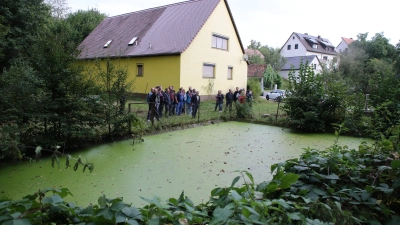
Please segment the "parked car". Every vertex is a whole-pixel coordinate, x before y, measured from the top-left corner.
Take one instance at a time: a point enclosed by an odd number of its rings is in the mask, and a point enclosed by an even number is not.
[[[271,99],[274,100],[279,97],[281,98],[285,98],[286,96],[286,91],[284,90],[277,89],[275,90],[274,90],[266,94],[266,98],[267,100]]]

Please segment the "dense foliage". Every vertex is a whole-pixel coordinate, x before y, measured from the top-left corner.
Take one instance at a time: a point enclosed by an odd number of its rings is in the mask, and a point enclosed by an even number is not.
[[[252,91],[252,92],[254,96],[258,96],[262,94],[263,90],[261,90],[260,79],[258,78],[248,78],[247,85],[247,90]]]
[[[271,90],[273,90],[275,83],[279,89],[283,89],[283,81],[282,77],[278,74],[278,72],[274,70],[271,66],[272,65],[268,65],[266,69],[263,74],[263,76],[265,80],[264,82],[267,88]]]
[[[65,14],[65,1],[46,1],[54,3],[50,6],[39,0],[29,1],[19,0],[17,1],[2,1],[0,5],[0,48],[1,52],[0,67],[0,112],[0,159],[5,158],[19,159],[23,156],[27,146],[43,146],[47,147],[59,145],[65,148],[79,146],[92,140],[97,140],[106,134],[112,136],[128,132],[127,121],[136,119],[125,114],[125,99],[125,93],[131,90],[132,85],[126,81],[126,69],[116,67],[109,63],[107,73],[100,71],[92,76],[87,75],[77,59],[79,53],[78,46],[83,39],[90,33],[105,16],[94,9],[69,14]],[[107,86],[97,80],[108,75]]]
[[[379,138],[381,134],[387,135],[384,132],[391,127],[400,124],[399,118],[400,112],[400,43],[395,46],[391,45],[383,33],[378,33],[367,41],[368,33],[358,35],[358,40],[354,41],[349,47],[349,49],[341,54],[340,65],[338,72],[346,83],[346,88],[343,89],[346,94],[357,96],[364,95],[364,102],[367,95],[369,96],[368,109],[371,113],[371,119],[367,123],[367,129],[364,125],[367,120],[361,119],[353,124],[354,120],[348,121],[346,118],[346,126],[354,128],[353,131],[358,132],[362,130],[374,138]],[[354,105],[362,105],[360,103]]]
[[[288,160],[272,166],[270,171],[274,174],[272,180],[256,184],[251,174],[242,170],[229,186],[212,189],[210,199],[202,204],[196,205],[182,193],[179,198],[173,198],[163,201],[157,198],[149,199],[142,198],[149,203],[142,208],[137,208],[130,204],[124,203],[122,198],[111,199],[101,196],[98,200],[98,204],[85,207],[79,207],[62,199],[71,193],[65,188],[58,189],[50,188],[41,190],[20,200],[0,200],[0,223],[5,224],[46,224],[50,223],[63,224],[116,223],[127,224],[311,224],[398,224],[400,220],[399,212],[400,168],[400,144],[399,127],[397,133],[386,140],[380,141],[373,145],[362,143],[357,150],[335,144],[331,147],[325,150],[306,149],[300,158]],[[242,184],[238,185],[240,178]]]
[[[285,101],[283,108],[287,114],[287,119],[288,125],[294,128],[309,131],[318,132],[325,131],[330,122],[337,123],[341,121],[334,121],[341,118],[337,114],[342,112],[341,105],[341,99],[338,99],[336,95],[327,95],[323,85],[322,76],[319,74],[315,74],[312,68],[301,63],[299,73],[296,75],[293,69],[289,74],[288,97]]]

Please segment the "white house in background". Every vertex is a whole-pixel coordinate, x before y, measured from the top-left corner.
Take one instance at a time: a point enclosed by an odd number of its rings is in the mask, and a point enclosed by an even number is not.
[[[289,73],[293,68],[296,76],[297,75],[298,75],[300,68],[300,64],[302,63],[307,66],[309,66],[313,68],[315,73],[320,73],[322,70],[321,64],[319,58],[315,55],[310,55],[308,56],[300,56],[286,57],[286,63],[278,73],[282,78],[287,79],[289,78]]]
[[[348,46],[353,42],[355,41],[351,38],[349,38],[341,37],[342,40],[341,41],[337,47],[336,46],[336,51],[339,53],[343,52],[347,50],[348,50]]]
[[[293,32],[288,39],[281,49],[280,53],[283,57],[308,56],[314,55],[318,58],[320,63],[323,64],[329,65],[329,61],[330,62],[335,59],[338,60],[338,54],[335,50],[335,46],[327,39],[320,36],[311,36],[306,33],[304,34]]]

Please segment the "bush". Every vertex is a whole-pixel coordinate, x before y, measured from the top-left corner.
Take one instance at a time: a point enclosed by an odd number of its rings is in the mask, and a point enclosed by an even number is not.
[[[263,90],[261,90],[261,84],[258,78],[248,78],[247,85],[248,90],[252,91],[254,97],[255,96],[259,96],[261,95]]]
[[[315,74],[313,68],[301,63],[298,76],[293,69],[289,74],[289,81],[287,97],[283,108],[288,117],[287,120],[289,126],[306,131],[317,132],[322,132],[332,128],[332,124],[337,123],[341,123],[344,119],[346,107],[344,103],[344,98],[345,94],[343,89],[343,84],[335,81],[326,81],[336,76],[336,74],[326,74],[323,76],[320,74]]]

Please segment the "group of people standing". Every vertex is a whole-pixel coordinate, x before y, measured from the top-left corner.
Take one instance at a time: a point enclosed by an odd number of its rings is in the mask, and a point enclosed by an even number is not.
[[[147,116],[147,121],[154,123],[154,118],[158,119],[164,116],[167,117],[175,115],[179,116],[185,114],[195,119],[197,112],[200,105],[200,96],[198,91],[190,86],[187,91],[181,87],[176,92],[173,86],[170,86],[164,90],[161,86],[151,87],[151,91],[147,95],[147,101],[149,108]],[[243,104],[243,99],[248,102],[251,102],[253,97],[251,91],[244,92],[244,89],[239,89],[239,87],[236,87],[236,91],[234,93],[230,88],[224,97],[220,89],[215,97],[216,103],[215,108],[215,112],[219,107],[219,112],[222,112],[222,109],[225,98],[226,102],[225,110],[229,109],[231,112],[233,103],[238,101]]]
[[[253,98],[252,91],[246,91],[246,94],[244,90],[245,89],[239,89],[239,87],[236,87],[236,91],[233,93],[231,89],[225,94],[225,98],[224,96],[221,92],[221,90],[220,89],[215,97],[216,103],[214,112],[215,110],[216,112],[218,107],[220,113],[221,111],[222,113],[223,102],[224,104],[224,99],[226,99],[225,112],[229,107],[229,111],[233,110],[232,109],[232,103],[237,101],[239,100],[241,104],[242,102],[243,104],[242,99],[246,99],[246,101],[251,103],[251,102]]]
[[[187,91],[181,87],[179,90],[175,91],[173,85],[163,90],[162,86],[156,86],[156,87],[152,87],[150,91],[147,96],[147,102],[149,106],[149,109],[147,117],[147,121],[154,123],[154,117],[158,120],[165,115],[165,117],[176,115],[180,115],[185,114],[191,116],[195,119],[200,103],[200,98],[199,91],[197,91],[190,86]]]

